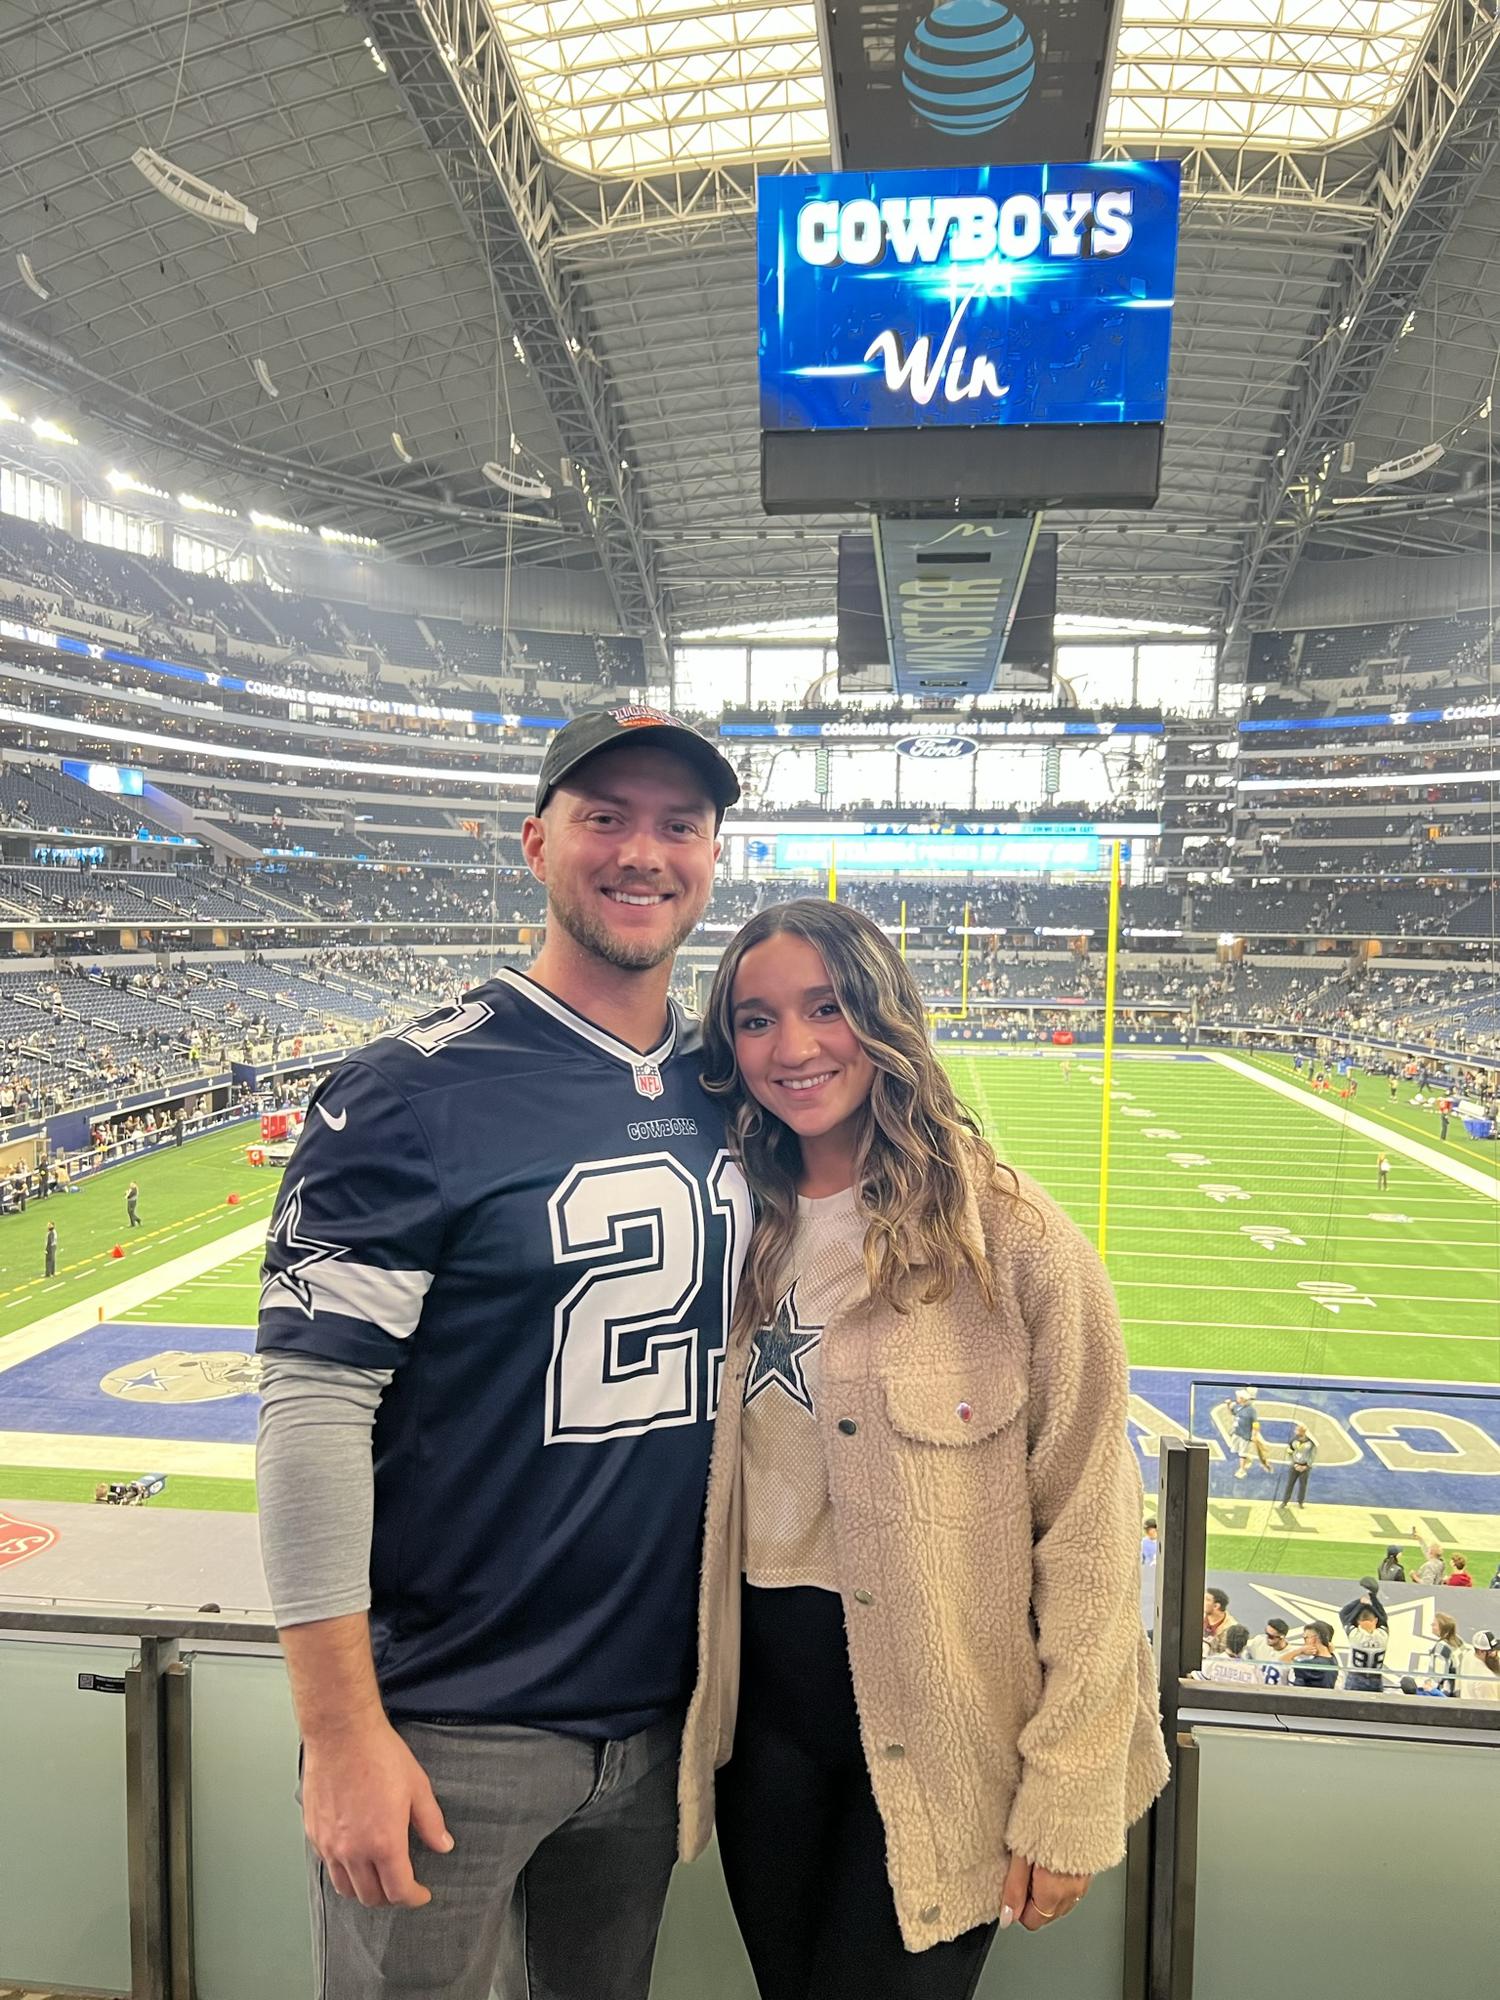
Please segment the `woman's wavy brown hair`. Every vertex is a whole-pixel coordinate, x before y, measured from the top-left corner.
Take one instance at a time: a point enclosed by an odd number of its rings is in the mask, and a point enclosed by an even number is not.
[[[733,987],[747,952],[778,934],[802,938],[818,952],[844,1017],[875,1068],[872,1087],[861,1114],[856,1150],[856,1186],[870,1218],[863,1251],[871,1292],[900,1310],[949,1298],[965,1272],[972,1276],[988,1306],[995,1300],[983,1244],[972,1242],[964,1227],[967,1192],[995,1185],[1010,1171],[999,1166],[974,1117],[958,1099],[929,1039],[921,994],[899,953],[871,919],[845,905],[805,898],[769,907],[752,916],[730,943],[717,969],[704,1020],[706,1090],[724,1101],[730,1145],[746,1174],[756,1205],[756,1224],[734,1315],[737,1330],[768,1322],[796,1230],[801,1148],[796,1134],[746,1090],[735,1057]]]

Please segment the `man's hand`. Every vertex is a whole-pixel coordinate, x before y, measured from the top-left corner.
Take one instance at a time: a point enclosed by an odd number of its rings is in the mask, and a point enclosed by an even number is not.
[[[1001,1929],[1006,1928],[1018,1918],[1023,1928],[1035,1931],[1068,1914],[1087,1892],[1092,1877],[1055,1874],[1020,1855],[1012,1855],[1006,1875],[1002,1895]]]
[[[454,1845],[425,1771],[390,1722],[381,1715],[371,1721],[305,1745],[302,1784],[303,1819],[307,1837],[323,1861],[335,1892],[369,1907],[421,1907],[431,1901],[431,1891],[416,1881],[409,1852],[409,1828],[414,1828],[426,1847],[447,1854]]]

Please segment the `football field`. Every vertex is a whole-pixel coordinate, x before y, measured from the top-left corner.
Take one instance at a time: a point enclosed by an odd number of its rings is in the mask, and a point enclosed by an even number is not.
[[[1440,1155],[1433,1121],[1366,1088],[1356,1106],[1369,1132],[1325,1115],[1284,1067],[1126,1051],[1114,1067],[1107,1253],[1132,1358],[1132,1427],[1149,1493],[1161,1434],[1202,1436],[1213,1448],[1210,1561],[1219,1569],[1357,1576],[1393,1540],[1410,1549],[1414,1533],[1465,1553],[1478,1582],[1487,1584],[1500,1552],[1500,1202],[1493,1148],[1470,1142]],[[74,1195],[0,1223],[0,1249],[32,1257],[47,1219],[56,1218],[63,1249],[55,1291],[6,1258],[0,1270],[0,1498],[90,1499],[97,1480],[166,1471],[165,1505],[252,1509],[258,1246],[279,1176],[244,1167],[245,1128],[106,1173]],[[949,1047],[947,1065],[1003,1156],[1034,1177],[1096,1237],[1103,1086],[1099,1056],[1024,1049],[972,1053]],[[1255,1388],[1266,1456],[1237,1479],[1227,1400],[1242,1386]],[[1286,1440],[1300,1419],[1319,1442],[1305,1505],[1280,1506]],[[145,1228],[123,1238],[124,1188],[134,1171]],[[1380,1152],[1388,1154],[1388,1185],[1377,1185]]]
[[[1487,1584],[1500,1546],[1500,1163],[1494,1147],[1466,1141],[1438,1160],[1436,1121],[1367,1087],[1354,1105],[1371,1136],[1317,1107],[1286,1064],[1236,1064],[1125,1053],[1113,1072],[1107,1259],[1120,1302],[1132,1367],[1132,1420],[1148,1490],[1153,1484],[1153,1439],[1164,1432],[1206,1438],[1212,1443],[1210,1560],[1215,1568],[1356,1575],[1394,1541],[1411,1548],[1413,1530],[1467,1556],[1473,1575]],[[1057,1052],[949,1056],[953,1079],[1003,1155],[1053,1194],[1092,1239],[1098,1232],[1102,1065],[1097,1055],[1074,1057],[1068,1078]],[[1270,1464],[1237,1479],[1226,1400],[1253,1386]],[[1281,1508],[1286,1441],[1300,1419],[1320,1445],[1305,1507]],[[1387,1186],[1379,1186],[1380,1153],[1388,1157]]]

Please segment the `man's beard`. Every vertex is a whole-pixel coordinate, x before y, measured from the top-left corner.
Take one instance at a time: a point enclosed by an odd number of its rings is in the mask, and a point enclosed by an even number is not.
[[[549,910],[578,945],[595,957],[614,968],[629,971],[647,971],[671,960],[699,922],[700,911],[676,922],[666,941],[621,939],[609,929],[605,920],[583,904],[561,896],[554,887],[549,894]]]

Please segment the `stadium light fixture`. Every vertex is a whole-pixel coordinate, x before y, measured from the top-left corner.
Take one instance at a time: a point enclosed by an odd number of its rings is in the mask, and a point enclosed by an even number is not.
[[[391,434],[391,442],[398,456],[403,463],[410,464],[415,462],[415,455],[409,449],[399,431],[393,430]]]
[[[255,356],[252,364],[254,373],[266,393],[274,399],[279,399],[280,393],[263,359]]]
[[[45,302],[51,298],[52,293],[37,274],[30,258],[24,253],[17,253],[16,261],[21,278],[28,288],[41,300]]]
[[[50,419],[39,417],[32,419],[30,427],[38,440],[74,445],[78,444],[79,440],[62,426]]]
[[[307,535],[312,531],[304,525],[284,518],[266,514],[251,509],[249,517],[252,526],[270,531]]]
[[[241,227],[253,235],[258,228],[258,219],[244,203],[224,190],[190,173],[151,148],[141,147],[132,156],[132,163],[153,188],[185,211],[222,226]]]
[[[177,495],[178,503],[185,511],[205,513],[225,518],[239,519],[238,511],[192,494],[184,492]]]
[[[111,468],[106,475],[107,482],[115,492],[131,492],[165,501],[170,497],[167,493],[140,480],[130,473]]]
[[[0,400],[0,423],[18,422],[22,420],[19,413],[7,402]]]
[[[376,539],[367,536],[327,526],[321,526],[318,531],[320,538],[327,543],[376,550],[380,545]]]
[[[365,36],[364,45],[370,53],[373,61],[380,72],[384,75],[388,70],[388,64],[380,52],[371,36]]]

